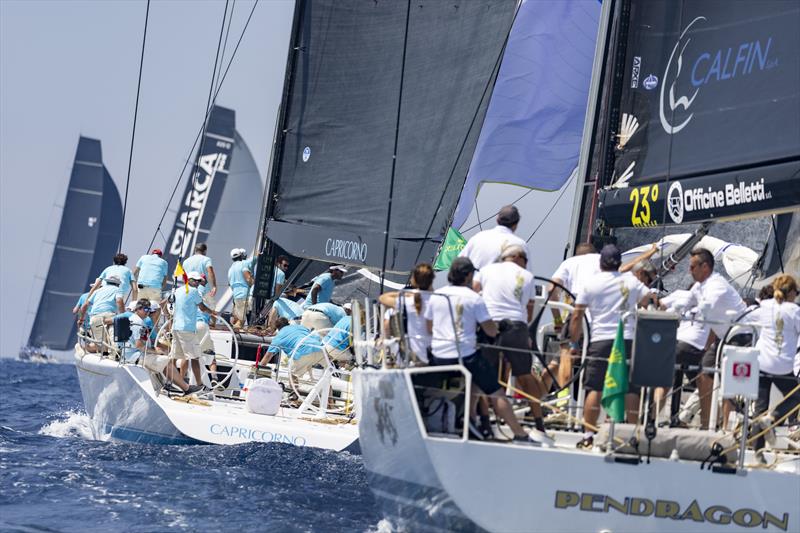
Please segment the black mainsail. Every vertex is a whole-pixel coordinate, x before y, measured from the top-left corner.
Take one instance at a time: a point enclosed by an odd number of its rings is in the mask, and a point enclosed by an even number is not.
[[[655,2],[643,0],[613,0],[608,7],[610,26],[602,44],[605,48],[593,123],[583,159],[584,194],[576,211],[581,215],[575,241],[583,240],[592,235],[626,239],[634,227],[640,236],[662,234],[664,226],[739,219],[790,212],[800,206],[800,61],[800,6],[795,2],[772,1],[723,3],[710,0]],[[728,229],[736,238],[749,233],[761,233],[760,247],[770,233],[778,238],[777,247],[769,247],[767,271],[775,271],[785,251],[793,215],[776,217],[780,223],[771,224],[771,218],[736,223]]]
[[[174,225],[169,235],[163,256],[171,270],[176,264],[178,258],[190,256],[195,245],[206,241],[213,225],[227,182],[235,143],[235,111],[215,105],[209,114],[208,123],[202,140],[188,181],[181,197]]]
[[[71,311],[81,294],[87,291],[89,283],[93,281],[102,269],[109,264],[118,247],[122,208],[119,193],[102,160],[101,141],[80,136],[65,200],[57,239],[39,304],[28,341],[29,347],[44,347],[56,350],[67,350],[75,343],[77,326]]]
[[[428,0],[400,2],[379,0],[343,2],[297,0],[289,53],[284,95],[272,159],[265,217],[265,237],[294,256],[400,273],[408,272],[417,260],[430,260],[446,231],[463,186],[516,7],[516,2],[484,0],[457,3]],[[272,267],[263,253],[255,296],[268,299]]]

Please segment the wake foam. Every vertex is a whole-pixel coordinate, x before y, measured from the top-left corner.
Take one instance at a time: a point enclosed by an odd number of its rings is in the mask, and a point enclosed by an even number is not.
[[[44,426],[39,430],[39,434],[60,438],[81,438],[87,440],[95,440],[91,419],[84,411],[71,410],[60,414],[57,418]]]

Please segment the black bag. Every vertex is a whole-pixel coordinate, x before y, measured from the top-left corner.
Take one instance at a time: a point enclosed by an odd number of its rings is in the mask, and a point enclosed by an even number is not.
[[[129,316],[119,315],[114,317],[113,321],[114,333],[114,342],[127,342],[130,338],[132,334]]]

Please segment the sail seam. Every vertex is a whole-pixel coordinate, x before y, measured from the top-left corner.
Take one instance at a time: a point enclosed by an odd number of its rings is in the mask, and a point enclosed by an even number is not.
[[[97,191],[86,189],[71,187],[68,190],[68,191],[99,196],[101,196],[104,194],[100,191]]]

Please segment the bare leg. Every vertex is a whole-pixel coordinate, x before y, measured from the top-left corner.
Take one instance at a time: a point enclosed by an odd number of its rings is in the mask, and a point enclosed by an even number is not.
[[[701,417],[701,428],[707,429],[709,426],[709,422],[712,400],[711,396],[713,385],[713,378],[707,374],[701,374],[697,380],[697,386],[700,395]]]
[[[498,391],[490,397],[494,409],[497,415],[503,418],[516,437],[527,437],[527,434],[522,427],[514,414],[513,409],[509,401],[504,395],[502,391]]]
[[[544,386],[541,380],[536,376],[532,374],[528,374],[522,375],[516,377],[519,385],[519,388],[531,396],[538,399],[544,395]],[[532,401],[530,403],[532,413],[534,417],[541,418],[543,415],[541,406],[538,402]]]
[[[640,394],[630,393],[626,395],[625,399],[626,413],[626,421],[629,423],[635,424],[638,418],[639,400],[640,400],[639,395]]]
[[[595,431],[591,428],[597,427],[597,423],[599,416],[601,395],[600,391],[587,391],[584,406],[584,413],[585,431]]]
[[[560,349],[560,354],[558,372],[558,382],[559,387],[563,387],[572,377],[572,355],[571,350],[568,345],[562,345]]]
[[[179,370],[175,367],[173,363],[167,365],[164,371],[166,377],[179,387],[181,390],[186,391],[189,386],[181,376]]]
[[[196,384],[202,385],[201,376],[201,367],[199,359],[191,359],[191,365]]]

